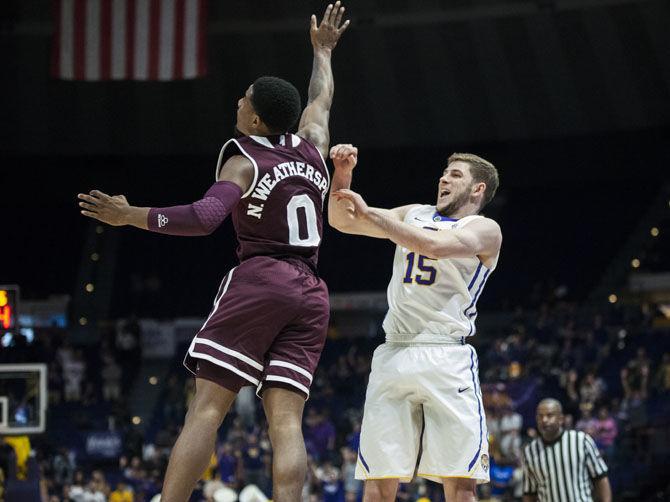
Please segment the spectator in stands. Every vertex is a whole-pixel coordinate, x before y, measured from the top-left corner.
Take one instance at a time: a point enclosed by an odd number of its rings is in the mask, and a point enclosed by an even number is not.
[[[587,401],[580,404],[580,408],[581,414],[580,418],[575,425],[576,429],[584,432],[593,437],[597,431],[597,419],[593,417],[593,404]]]
[[[598,417],[595,426],[595,432],[593,437],[597,445],[606,461],[611,460],[613,453],[615,441],[618,434],[618,430],[616,422],[610,414],[608,408],[605,406],[601,406],[598,412]]]
[[[344,486],[344,490],[345,502],[356,502],[362,494],[362,490],[363,484],[361,480],[355,480],[355,471],[357,459],[357,452],[346,446],[343,446],[340,451],[343,463],[341,469]]]
[[[63,492],[65,500],[73,500],[74,502],[78,502],[83,501],[83,497],[86,483],[83,471],[77,470],[75,473],[72,485],[64,485]]]
[[[134,456],[126,466],[123,470],[123,476],[132,486],[136,486],[140,482],[141,478],[141,460],[138,456]]]
[[[135,502],[133,493],[131,489],[122,481],[116,484],[116,489],[111,493],[109,498],[109,502]]]
[[[499,419],[499,445],[501,456],[509,462],[515,461],[521,459],[521,432],[523,424],[523,419],[521,415],[513,410],[511,399],[508,398],[502,408],[502,413]]]
[[[52,470],[56,487],[60,491],[65,484],[72,484],[76,467],[73,456],[67,448],[61,447],[58,452],[54,457],[52,463]]]
[[[233,446],[229,442],[225,441],[219,448],[218,461],[218,473],[221,480],[224,484],[230,487],[235,487],[240,473],[241,462],[240,461],[242,454],[240,450],[234,450]]]
[[[102,390],[103,392],[103,399],[106,401],[115,401],[119,399],[121,395],[121,383],[122,371],[120,366],[115,362],[112,352],[104,352],[102,356],[103,367],[102,365],[101,375],[103,382]]]
[[[579,389],[580,401],[582,403],[591,403],[592,405],[598,402],[603,396],[606,389],[606,386],[602,378],[597,377],[594,371],[592,370],[587,372],[583,379]]]
[[[266,465],[265,456],[267,452],[264,452],[259,443],[257,434],[249,434],[247,437],[246,447],[242,451],[243,477],[245,483],[258,486],[262,491],[267,492],[270,485],[270,479],[266,472]]]
[[[346,440],[346,444],[349,448],[355,452],[358,452],[360,442],[361,424],[362,426],[361,417],[355,417],[352,421],[352,431],[347,435]]]
[[[306,416],[304,420],[305,426],[305,443],[308,451],[316,459],[320,461],[328,457],[326,456],[334,451],[336,433],[334,424],[330,420],[326,411],[313,408],[309,408]]]
[[[206,502],[217,502],[215,497],[215,493],[220,490],[226,487],[219,477],[218,476],[205,482],[202,491]]]
[[[655,376],[654,381],[654,386],[656,391],[663,395],[669,394],[670,390],[670,353],[665,353],[663,354],[661,362]]]
[[[177,375],[173,374],[168,377],[166,384],[166,387],[164,391],[163,408],[163,416],[168,423],[178,423],[184,415],[185,409],[185,401],[183,384],[178,380]]]
[[[576,409],[579,405],[579,395],[577,390],[578,372],[574,369],[570,369],[565,373],[563,375],[563,380],[561,383],[565,390],[568,401],[566,408],[570,410]]]
[[[492,461],[490,467],[490,485],[491,501],[494,502],[502,500],[508,500],[513,496],[516,486],[520,484],[518,474],[515,478],[515,473],[522,472],[517,462],[509,460],[498,461]]]
[[[257,399],[255,387],[249,386],[241,388],[235,400],[234,404],[236,412],[245,427],[252,427],[256,420],[256,403]]]
[[[340,470],[332,464],[330,460],[326,460],[321,466],[316,468],[315,472],[320,484],[320,490],[323,502],[345,502],[345,493],[344,484],[342,478],[342,474]]]
[[[116,333],[115,344],[120,363],[123,371],[122,385],[122,389],[125,394],[129,389],[130,385],[136,376],[140,368],[142,352],[141,349],[141,336],[140,325],[136,318],[132,317],[119,325]]]
[[[48,399],[50,405],[59,405],[62,399],[63,387],[63,371],[58,361],[52,361],[48,367]]]
[[[107,502],[107,495],[109,492],[108,486],[104,482],[93,477],[89,482],[84,490],[82,498],[82,502]]]
[[[67,339],[63,341],[61,346],[57,349],[56,354],[56,360],[62,368],[65,364],[65,363],[73,359],[74,355],[74,350]]]
[[[65,401],[79,401],[81,398],[82,382],[86,373],[86,364],[83,357],[83,352],[78,348],[71,357],[65,357],[62,364],[63,370],[63,379],[65,383]]]

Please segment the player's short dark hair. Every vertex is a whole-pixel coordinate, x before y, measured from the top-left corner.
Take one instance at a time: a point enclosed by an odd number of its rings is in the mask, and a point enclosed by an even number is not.
[[[297,121],[301,111],[301,101],[299,92],[290,82],[276,77],[264,76],[257,79],[253,84],[253,90],[251,98],[251,102],[255,111],[261,119],[273,133],[282,133],[288,131]]]
[[[469,153],[453,153],[448,160],[448,165],[455,161],[460,161],[468,163],[470,167],[470,172],[474,182],[477,183],[483,182],[486,186],[482,202],[479,209],[483,209],[493,198],[499,186],[499,178],[497,169],[492,163],[476,155]]]

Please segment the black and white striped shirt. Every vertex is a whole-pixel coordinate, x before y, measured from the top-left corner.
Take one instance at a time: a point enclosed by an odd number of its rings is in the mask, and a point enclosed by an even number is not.
[[[587,434],[581,431],[571,430],[565,430],[553,443],[546,443],[540,438],[535,439],[524,448],[523,489],[523,494],[535,494],[539,502],[592,502],[591,482],[606,476],[608,470],[592,438]]]

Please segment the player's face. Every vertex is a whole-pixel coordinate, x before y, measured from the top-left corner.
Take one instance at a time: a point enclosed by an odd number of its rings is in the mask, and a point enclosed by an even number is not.
[[[563,425],[563,415],[561,410],[556,404],[549,403],[539,405],[536,412],[536,420],[538,429],[542,437],[546,439],[552,439],[559,434]]]
[[[472,188],[473,182],[468,163],[461,161],[454,161],[447,166],[439,180],[438,189],[438,195],[436,204],[438,212],[442,213],[448,216],[456,211],[469,201]]]
[[[238,131],[244,135],[250,135],[254,133],[258,120],[258,116],[255,111],[251,102],[251,98],[253,94],[253,86],[251,85],[246,91],[244,96],[238,100],[236,128]]]

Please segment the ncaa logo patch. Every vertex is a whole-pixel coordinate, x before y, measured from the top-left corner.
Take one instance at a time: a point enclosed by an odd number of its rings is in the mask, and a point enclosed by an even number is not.
[[[480,459],[481,465],[484,471],[487,472],[488,472],[489,466],[489,459],[488,455],[484,454],[483,454]]]

